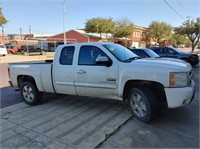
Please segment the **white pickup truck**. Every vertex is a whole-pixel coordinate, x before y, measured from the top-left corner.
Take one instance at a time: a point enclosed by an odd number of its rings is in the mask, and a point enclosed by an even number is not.
[[[23,63],[9,64],[10,82],[9,80],[10,85],[16,88],[20,88],[24,100],[27,104],[34,105],[40,103],[42,98],[42,92],[47,92],[65,94],[103,98],[122,100],[129,102],[131,111],[136,118],[144,122],[148,122],[157,114],[157,110],[162,106],[165,106],[169,108],[176,108],[187,104],[191,102],[194,96],[195,90],[195,84],[192,79],[192,66],[188,63],[184,62],[153,58],[145,59],[140,59],[129,50],[122,46],[117,44],[101,42],[97,43],[80,43],[61,45],[56,49],[54,60],[41,63]]]

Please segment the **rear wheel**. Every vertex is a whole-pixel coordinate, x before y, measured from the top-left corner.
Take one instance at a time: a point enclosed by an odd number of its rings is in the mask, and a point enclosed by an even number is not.
[[[129,91],[129,95],[128,97],[129,101],[129,105],[133,115],[138,119],[144,122],[148,122],[154,118],[156,116],[157,112],[157,102],[155,97],[153,93],[148,88],[144,87],[134,87]]]
[[[46,55],[46,51],[43,50],[41,53],[41,55]]]
[[[34,83],[30,82],[24,82],[21,87],[21,94],[25,103],[31,105],[35,105],[41,102],[42,100],[42,93],[38,91],[38,90]]]
[[[24,51],[24,55],[27,56],[29,56],[29,52],[28,51]]]

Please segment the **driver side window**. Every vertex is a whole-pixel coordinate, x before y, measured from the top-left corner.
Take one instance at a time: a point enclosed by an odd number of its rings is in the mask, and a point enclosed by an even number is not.
[[[176,54],[176,51],[173,50],[168,48],[166,50],[167,55],[168,54]]]
[[[97,57],[101,56],[105,56],[107,57],[105,53],[100,49],[98,47],[92,46],[82,46],[80,49],[78,64],[79,65],[99,65],[101,64],[96,64],[96,61]]]

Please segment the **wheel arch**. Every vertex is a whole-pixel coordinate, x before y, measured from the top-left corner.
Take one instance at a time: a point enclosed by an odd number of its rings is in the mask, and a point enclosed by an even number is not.
[[[20,75],[18,76],[17,77],[17,81],[19,89],[20,88],[24,82],[30,82],[34,84],[32,85],[35,85],[38,90],[38,88],[35,80],[32,76],[26,75]]]
[[[164,86],[161,83],[153,81],[136,80],[130,80],[126,82],[124,87],[123,94],[123,100],[127,100],[128,96],[128,94],[131,88],[135,86],[135,87],[138,86],[142,86],[147,88],[151,90],[156,97],[159,105],[166,107],[167,107],[167,100],[166,95],[164,90]]]

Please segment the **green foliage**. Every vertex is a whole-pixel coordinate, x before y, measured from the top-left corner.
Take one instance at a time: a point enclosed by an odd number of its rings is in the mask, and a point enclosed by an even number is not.
[[[119,19],[119,20],[115,22],[111,19],[113,18],[104,18],[96,17],[98,18],[94,18],[87,20],[85,28],[86,33],[87,32],[96,33],[100,33],[98,34],[102,35],[102,33],[113,33],[114,37],[119,37],[117,38],[126,37],[132,34],[133,30],[133,23],[131,22],[126,18]]]
[[[173,34],[172,37],[171,41],[172,43],[173,44],[178,46],[182,44],[186,44],[187,38],[183,35],[177,34]]]
[[[0,27],[8,22],[4,16],[2,12],[2,9],[0,5]]]
[[[161,39],[163,38],[168,39],[170,39],[172,36],[172,28],[174,28],[170,25],[164,22],[153,21],[149,26],[149,34],[151,38],[154,38],[156,43]]]
[[[118,37],[118,38],[130,36],[133,32],[133,23],[127,18],[122,18],[117,21],[116,22],[116,26],[114,34],[114,37]]]
[[[191,20],[189,19],[184,22],[181,26],[177,27],[174,29],[175,33],[183,35],[186,35],[190,40],[192,44],[192,52],[193,52],[195,47],[199,41],[200,39],[200,18],[196,18],[196,22],[195,20]]]
[[[101,35],[103,33],[112,33],[114,30],[115,24],[112,19],[113,18],[102,18],[99,17],[95,18],[87,20],[86,24],[85,29],[86,32],[97,33],[99,33]]]

